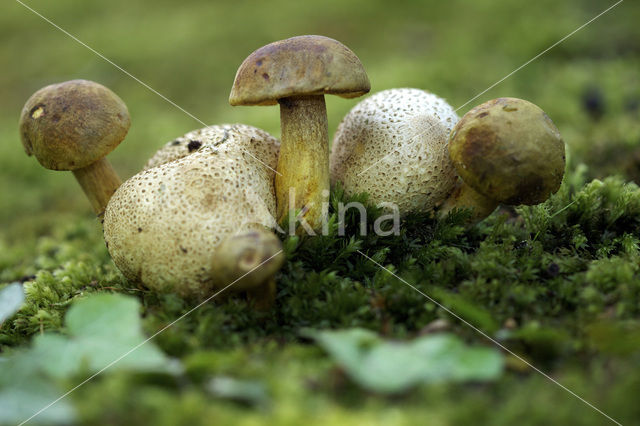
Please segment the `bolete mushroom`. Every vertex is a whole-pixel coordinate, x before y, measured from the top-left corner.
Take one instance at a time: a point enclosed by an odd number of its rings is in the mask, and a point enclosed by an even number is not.
[[[400,214],[430,211],[449,194],[457,178],[447,150],[448,136],[458,119],[454,110],[444,99],[420,89],[403,88],[381,91],[360,102],[344,117],[334,137],[331,155],[331,178],[333,184],[341,182],[347,195],[363,192],[369,193],[369,200],[372,204],[389,203],[397,205]]]
[[[109,202],[104,218],[104,237],[113,261],[126,278],[156,291],[177,293],[185,297],[203,298],[237,280],[232,289],[259,293],[261,299],[272,298],[275,287],[273,276],[284,260],[279,239],[266,228],[274,226],[275,199],[272,168],[277,162],[279,141],[260,129],[244,125],[209,126],[189,133],[169,143],[151,158],[143,171],[123,183]]]
[[[328,200],[329,188],[329,152],[327,119],[324,94],[334,94],[347,98],[359,97],[370,90],[370,83],[361,62],[353,52],[338,41],[322,36],[309,35],[295,37],[272,43],[258,49],[248,56],[238,69],[229,98],[230,105],[280,105],[281,129],[281,146],[275,181],[277,205],[277,216],[279,221],[296,210],[301,210],[301,217],[310,227],[307,232],[320,229],[322,222],[322,203]],[[295,202],[289,198],[295,195]]]
[[[518,98],[498,98],[479,105],[467,112],[454,128],[450,136],[449,151],[451,159],[461,179],[457,187],[441,208],[440,214],[443,215],[455,208],[470,208],[474,210],[472,220],[477,221],[489,215],[499,204],[516,205],[533,205],[543,202],[560,188],[565,168],[565,145],[557,128],[545,112],[533,103]]]
[[[73,171],[74,175],[88,198],[95,213],[100,217],[112,195],[120,185],[121,181],[105,157],[120,144],[127,134],[130,124],[130,118],[126,105],[117,95],[107,88],[97,83],[85,80],[74,80],[47,86],[34,93],[27,101],[22,110],[19,127],[22,143],[27,154],[35,156],[43,167],[50,169]]]

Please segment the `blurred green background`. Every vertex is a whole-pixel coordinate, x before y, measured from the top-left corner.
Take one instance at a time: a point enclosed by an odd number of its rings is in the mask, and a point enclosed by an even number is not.
[[[260,127],[279,136],[279,108],[261,107],[229,107],[227,99],[237,67],[250,52],[267,43],[299,34],[321,34],[341,40],[360,57],[372,81],[372,92],[395,87],[415,87],[429,90],[447,99],[456,108],[614,3],[606,1],[407,1],[327,1],[315,3],[276,0],[268,2],[250,1],[129,1],[92,2],[31,0],[25,3],[206,123],[242,122]],[[44,171],[33,158],[26,158],[19,142],[17,122],[23,104],[34,91],[47,84],[78,78],[94,80],[114,90],[128,105],[133,124],[126,140],[109,158],[124,179],[137,172],[151,154],[165,142],[202,125],[14,1],[6,1],[0,19],[0,94],[0,219],[2,238],[11,238],[52,226],[61,215],[89,214],[89,209],[70,173]],[[640,100],[639,64],[640,7],[628,0],[457,112],[461,115],[476,104],[498,96],[523,97],[541,106],[557,124],[572,152],[583,157],[602,145],[636,145],[640,133],[636,122]],[[357,100],[328,97],[330,135]],[[583,96],[591,89],[605,107],[598,127],[583,106]],[[592,160],[603,161],[602,155],[595,155]]]
[[[25,3],[207,124],[240,122],[257,126],[279,136],[278,107],[229,107],[227,100],[237,67],[253,50],[273,41],[301,34],[321,34],[341,41],[358,55],[369,75],[373,92],[396,87],[413,87],[429,90],[448,100],[460,115],[481,102],[500,96],[520,97],[532,101],[545,110],[559,128],[567,144],[571,164],[586,163],[589,177],[603,177],[615,174],[640,183],[640,3],[627,0],[503,82],[466,105],[470,99],[613,4],[613,1],[577,0],[559,2],[554,0],[434,1],[331,0],[319,2],[288,1],[120,0],[103,1],[29,0]],[[93,80],[109,87],[127,103],[133,122],[127,138],[109,159],[124,180],[138,171],[157,148],[201,124],[13,0],[3,1],[0,24],[0,282],[5,283],[52,266],[43,259],[43,245],[54,246],[56,233],[72,224],[86,224],[88,247],[108,263],[98,224],[71,173],[47,171],[23,152],[18,133],[18,120],[23,103],[34,91],[48,84],[79,78]],[[331,136],[343,116],[359,101],[328,96],[327,103]],[[372,417],[368,421],[400,422],[403,418],[398,405],[380,417]],[[537,404],[546,404],[569,394],[536,395]],[[433,424],[448,424],[446,411],[432,417]],[[434,391],[432,397],[455,400],[455,396]],[[285,361],[297,357],[295,348],[284,356]],[[466,402],[481,405],[487,402],[478,397]],[[543,378],[532,389],[547,389]],[[532,423],[545,424],[541,413]],[[418,405],[408,409],[420,414]],[[593,425],[604,419],[595,416]]]

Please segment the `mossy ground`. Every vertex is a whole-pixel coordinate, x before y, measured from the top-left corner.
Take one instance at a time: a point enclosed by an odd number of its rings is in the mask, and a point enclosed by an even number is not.
[[[425,216],[407,218],[398,237],[358,236],[355,212],[347,218],[347,235],[285,241],[288,261],[281,274],[275,309],[266,313],[255,312],[241,297],[229,297],[202,307],[157,337],[159,347],[185,364],[188,378],[179,384],[125,373],[104,374],[69,396],[86,424],[332,423],[379,424],[604,424],[606,418],[509,355],[507,373],[495,384],[425,385],[403,395],[384,397],[365,392],[349,382],[322,351],[300,335],[301,328],[366,327],[390,338],[410,338],[426,331],[433,320],[444,319],[449,330],[478,345],[491,343],[358,253],[362,251],[531,362],[623,424],[632,424],[640,418],[637,396],[640,392],[640,188],[640,151],[639,6],[626,2],[463,109],[496,96],[519,96],[540,105],[555,122],[567,142],[570,160],[566,179],[559,193],[542,206],[500,210],[482,224],[465,229],[463,213],[438,223]],[[319,11],[302,2],[277,4],[184,2],[157,2],[152,10],[143,2],[78,3],[33,1],[29,4],[206,122],[246,122],[278,134],[278,108],[229,108],[226,100],[236,68],[250,51],[271,41],[298,34],[318,33],[342,40],[361,57],[376,91],[392,87],[419,87],[433,91],[458,106],[607,7],[608,2],[504,2],[330,2]],[[131,176],[162,143],[201,125],[16,4],[8,4],[0,26],[2,61],[0,116],[0,283],[23,280],[29,303],[0,329],[0,349],[5,353],[28,344],[32,336],[47,330],[63,330],[63,316],[73,299],[95,292],[119,292],[142,300],[145,330],[149,335],[189,310],[192,304],[173,296],[152,294],[125,281],[110,261],[98,226],[70,173],[47,172],[21,152],[16,123],[24,100],[43,84],[83,77],[108,85],[128,103],[133,118],[130,136],[110,158],[122,176]],[[262,406],[248,406],[208,395],[202,385],[210,376],[226,376],[260,382],[266,387],[270,402]],[[328,98],[330,133],[356,101]],[[334,203],[344,198],[339,190],[333,192]],[[370,209],[369,224],[379,212]]]

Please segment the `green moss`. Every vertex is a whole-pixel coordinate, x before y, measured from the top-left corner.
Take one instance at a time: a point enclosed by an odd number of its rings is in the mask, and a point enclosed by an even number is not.
[[[355,412],[373,419],[389,401],[368,396],[346,381],[319,350],[304,344],[298,332],[303,327],[324,328],[364,327],[398,339],[418,334],[434,319],[447,319],[448,328],[472,341],[489,344],[474,331],[358,253],[362,251],[465,319],[543,368],[552,370],[561,365],[572,367],[576,380],[587,381],[609,353],[623,354],[620,367],[640,374],[629,363],[638,356],[637,348],[616,339],[603,340],[599,322],[604,315],[613,330],[638,320],[640,296],[640,268],[638,264],[638,233],[640,218],[640,188],[613,177],[577,188],[567,184],[544,205],[499,211],[486,221],[469,229],[462,226],[467,213],[461,211],[438,223],[426,215],[407,218],[398,236],[360,235],[357,214],[346,215],[346,236],[339,237],[335,212],[328,236],[309,238],[288,237],[284,242],[288,261],[278,277],[279,286],[275,309],[266,313],[255,312],[241,296],[231,296],[202,307],[159,335],[155,341],[169,354],[183,359],[192,384],[182,386],[149,384],[126,376],[110,376],[87,386],[88,399],[77,400],[84,418],[92,420],[131,415],[153,420],[156,408],[168,404],[176,421],[188,421],[195,412],[202,416],[214,415],[210,405],[216,406],[215,415],[231,419],[241,414],[236,403],[202,394],[202,387],[210,377],[228,376],[266,383],[272,401],[276,401],[267,415],[255,407],[247,417],[295,423],[310,406],[329,404],[336,419],[351,419]],[[140,296],[145,309],[144,327],[149,335],[188,311],[191,305],[173,295],[159,295],[131,287],[112,267],[97,237],[89,237],[90,223],[71,226],[55,236],[38,240],[35,262],[40,271],[24,284],[28,302],[18,314],[0,328],[3,345],[15,346],[26,342],[33,333],[61,327],[61,317],[73,299],[97,291],[114,291]],[[470,388],[463,391],[465,409],[450,417],[448,390],[437,396],[443,405],[435,410],[445,418],[460,419],[478,415],[484,404],[494,404]],[[492,388],[492,394],[505,396],[514,413],[525,408],[507,389],[515,386],[523,393],[550,385],[530,375],[519,385],[509,374]],[[93,396],[108,392],[136,393],[134,400],[118,397],[105,406],[91,403]],[[401,398],[408,422],[422,410],[410,396]],[[333,193],[332,204],[366,199],[365,195],[346,199],[339,187]],[[382,211],[370,207],[367,219],[370,226]],[[554,414],[559,421],[574,414],[575,408]],[[610,403],[608,398],[594,394],[597,402]],[[433,393],[434,389],[428,386],[419,392]],[[342,407],[341,398],[351,401]]]
[[[638,64],[638,5],[626,1],[459,111],[498,96],[514,96],[535,102],[554,120],[567,144],[569,168],[560,192],[541,206],[500,210],[483,223],[466,230],[462,211],[439,223],[425,216],[406,217],[400,237],[359,236],[355,211],[347,215],[347,235],[286,240],[287,263],[280,274],[276,307],[267,313],[256,313],[241,296],[229,296],[205,305],[155,338],[159,346],[187,366],[187,380],[183,384],[123,373],[105,374],[69,396],[85,424],[335,423],[408,424],[602,424],[605,418],[511,357],[509,373],[492,385],[425,386],[390,399],[368,394],[349,382],[324,353],[298,334],[301,327],[327,328],[364,327],[390,338],[409,338],[428,331],[433,320],[473,344],[490,344],[478,334],[359,254],[359,249],[524,357],[625,425],[639,419],[640,363],[637,340],[640,314],[639,238],[640,204],[637,155],[640,145]],[[113,1],[107,4],[32,0],[32,6],[207,123],[245,122],[279,134],[278,108],[229,108],[226,101],[235,69],[253,49],[274,40],[305,33],[325,34],[342,41],[360,56],[376,91],[394,87],[419,87],[443,96],[456,108],[603,10],[597,2],[568,1],[512,2],[399,2],[330,1],[324,9],[280,0],[266,4],[187,1],[178,9],[165,0],[152,9],[140,2]],[[98,225],[71,174],[46,171],[23,153],[16,127],[22,103],[42,85],[80,77],[104,83],[124,99],[132,115],[132,128],[125,142],[109,158],[123,178],[139,170],[153,151],[167,141],[200,125],[15,3],[2,14],[0,134],[0,283],[23,282],[28,294],[27,305],[0,326],[0,351],[4,354],[30,344],[34,334],[63,327],[62,318],[73,300],[94,292],[119,292],[139,298],[144,306],[143,326],[148,336],[188,311],[192,305],[172,295],[157,295],[126,282],[111,263]],[[262,383],[271,401],[266,408],[231,401],[206,392],[208,379],[220,376]],[[330,135],[356,101],[327,97]],[[584,92],[592,86],[602,93],[603,114],[595,118],[584,105]],[[74,387],[82,378],[59,384],[60,389]],[[339,190],[333,193],[333,203],[346,200]],[[381,212],[369,209],[369,224]]]

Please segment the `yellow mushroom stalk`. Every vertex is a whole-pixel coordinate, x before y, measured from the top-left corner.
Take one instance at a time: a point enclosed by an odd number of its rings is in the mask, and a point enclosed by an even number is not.
[[[39,90],[28,99],[22,110],[19,127],[22,143],[28,155],[34,155],[46,169],[73,171],[74,175],[88,198],[95,213],[101,218],[110,198],[120,185],[121,181],[108,161],[105,157],[123,141],[130,126],[130,118],[126,105],[117,95],[107,88],[97,83],[85,80],[74,80],[47,86]]]
[[[277,166],[276,180],[277,216],[279,221],[288,216],[295,216],[293,211],[301,211],[301,217],[308,226],[307,233],[319,230],[322,226],[322,204],[328,200],[329,188],[329,147],[326,110],[324,94],[333,94],[348,98],[360,96],[370,91],[370,84],[361,62],[354,53],[340,42],[326,37],[309,35],[290,38],[272,43],[256,50],[239,66],[229,98],[230,105],[280,105],[281,121],[281,151]]]

